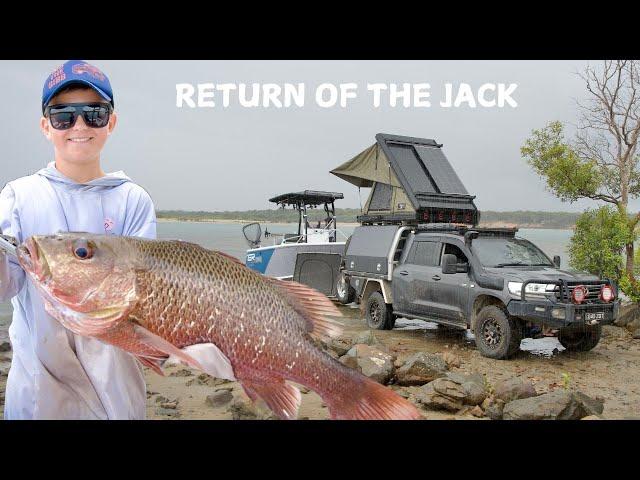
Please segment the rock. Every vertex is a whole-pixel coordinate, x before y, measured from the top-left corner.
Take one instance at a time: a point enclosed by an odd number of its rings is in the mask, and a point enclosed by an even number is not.
[[[233,420],[272,420],[278,417],[268,410],[267,411],[263,411],[237,397],[228,408],[227,411],[231,413]]]
[[[491,403],[491,405],[484,409],[486,416],[493,420],[501,420],[503,417],[503,411],[505,404],[503,400],[498,399]]]
[[[169,401],[169,399],[161,395],[160,395],[155,399],[155,403],[164,403]]]
[[[231,381],[226,379],[221,379],[213,377],[205,373],[201,373],[197,377],[186,382],[185,386],[190,386],[194,384],[211,386],[215,386],[222,385],[227,383],[231,383]]]
[[[473,407],[469,413],[474,416],[480,418],[480,417],[484,417],[484,413],[481,407],[477,405],[474,407]]]
[[[7,352],[12,350],[12,348],[10,342],[6,341],[2,341],[1,343],[0,341],[0,352]]]
[[[516,400],[511,401],[505,405],[503,413],[503,418],[513,420],[577,420],[587,415],[586,411],[581,402],[577,400],[575,395],[571,392],[564,390],[557,390],[539,396]]]
[[[234,387],[232,386],[222,386],[215,388],[214,392],[223,391],[233,391]]]
[[[602,418],[597,415],[590,415],[588,416],[584,417],[580,420],[602,420]]]
[[[613,324],[617,326],[623,327],[630,323],[634,320],[640,317],[640,309],[637,303],[630,303],[628,304],[624,304],[620,306],[619,314]]]
[[[405,386],[419,385],[423,385],[437,379],[445,376],[448,368],[443,358],[438,355],[421,352],[418,352],[407,359],[405,363],[395,372],[398,380],[398,384]]]
[[[156,414],[160,415],[164,415],[174,417],[179,417],[180,415],[179,411],[175,409],[168,409],[160,406],[156,408]]]
[[[354,342],[349,338],[341,336],[330,339],[326,345],[328,349],[336,353],[339,357],[345,355],[352,346],[353,346]]]
[[[592,398],[583,393],[578,391],[579,392],[573,392],[574,399],[581,404],[586,416],[601,415],[604,409],[604,399],[596,397],[597,398]]]
[[[537,393],[532,383],[518,378],[513,378],[511,379],[501,381],[496,384],[494,394],[496,398],[502,399],[506,403],[516,400],[529,398],[537,396]]]
[[[351,341],[352,345],[361,344],[370,346],[381,345],[379,341],[375,336],[372,330],[367,330],[369,331],[362,332],[352,337]]]
[[[442,379],[437,379],[432,382],[422,386],[414,396],[417,402],[428,408],[436,410],[444,410],[456,412],[463,407],[463,402],[459,399],[454,398],[447,395],[444,395],[434,389],[434,383],[435,383]],[[448,380],[444,380],[456,385],[458,385]]]
[[[640,329],[640,317],[636,318],[625,326],[626,329],[633,333],[639,329]]]
[[[455,372],[449,372],[445,377],[461,385],[462,388],[465,395],[463,402],[467,405],[479,405],[487,398],[488,394],[485,389],[484,384],[484,377],[481,375],[476,373],[467,375]]]
[[[189,370],[187,369],[181,369],[177,371],[170,373],[169,376],[176,377],[187,377],[195,375]]]
[[[174,401],[175,402],[164,402],[160,404],[160,407],[166,409],[176,409],[177,407],[178,402]]]
[[[459,367],[460,367],[462,362],[460,358],[456,355],[451,352],[446,352],[442,353],[442,358],[445,362],[448,368]]]
[[[636,328],[632,333],[632,338],[635,339],[640,339],[640,328]]]
[[[363,344],[357,344],[350,349],[345,356],[341,357],[340,361],[351,368],[357,369],[364,375],[382,384],[386,384],[390,380],[393,375],[394,368],[393,364],[394,360],[392,356],[373,347]],[[353,358],[351,361],[349,357]]]
[[[225,405],[233,400],[233,396],[231,392],[227,390],[222,390],[207,396],[205,400],[206,405],[215,408]]]

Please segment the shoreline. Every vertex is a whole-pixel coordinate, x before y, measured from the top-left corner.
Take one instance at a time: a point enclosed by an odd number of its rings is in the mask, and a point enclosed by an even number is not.
[[[186,219],[171,217],[164,217],[162,218],[157,218],[157,223],[206,223],[229,224],[239,224],[258,223],[274,225],[297,225],[297,222],[275,222],[263,220],[222,219]],[[563,230],[572,231],[576,226],[565,227],[545,226],[537,224],[530,224],[518,225],[510,223],[501,223],[493,222],[488,224],[480,224],[477,228],[511,228],[516,227],[520,229],[558,230]],[[338,222],[338,226],[342,226],[355,227],[360,225],[360,223],[354,222]]]

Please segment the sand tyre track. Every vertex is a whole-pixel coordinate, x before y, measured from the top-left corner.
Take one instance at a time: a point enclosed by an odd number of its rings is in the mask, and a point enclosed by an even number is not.
[[[354,301],[356,292],[354,288],[346,280],[344,274],[340,274],[337,281],[336,288],[337,297],[340,303],[345,305],[350,303]]]
[[[506,359],[514,355],[519,349],[522,338],[522,326],[519,320],[509,316],[503,309],[495,305],[490,305],[482,309],[478,315],[475,324],[474,332],[476,345],[481,354],[486,357],[497,359]]]
[[[384,330],[391,330],[395,325],[395,319],[392,314],[392,310],[391,305],[386,304],[382,295],[380,292],[376,291],[369,296],[365,305],[365,315],[368,326],[373,329]]]
[[[558,339],[562,346],[569,351],[579,351],[584,352],[593,349],[599,342],[602,332],[602,325],[598,325],[594,326],[584,326],[580,328],[564,328],[559,330]]]

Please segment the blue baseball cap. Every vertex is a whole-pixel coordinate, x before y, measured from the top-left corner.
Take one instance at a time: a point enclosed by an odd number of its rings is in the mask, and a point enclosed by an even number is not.
[[[42,105],[43,113],[48,102],[63,88],[71,84],[84,84],[94,89],[97,93],[114,106],[113,93],[109,80],[105,74],[98,68],[86,62],[79,60],[71,60],[66,62],[51,73],[44,83],[42,98]]]

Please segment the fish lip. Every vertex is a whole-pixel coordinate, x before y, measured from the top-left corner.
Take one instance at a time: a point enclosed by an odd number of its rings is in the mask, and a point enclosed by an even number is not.
[[[35,276],[38,281],[43,281],[50,277],[50,271],[48,263],[43,255],[40,254],[40,250],[37,243],[33,237],[29,237],[24,243],[18,246],[16,252],[18,257],[18,261],[25,270]]]

